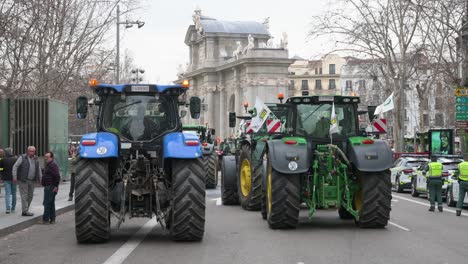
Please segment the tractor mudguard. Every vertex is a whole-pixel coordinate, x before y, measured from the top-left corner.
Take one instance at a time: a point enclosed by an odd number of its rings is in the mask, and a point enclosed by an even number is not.
[[[170,158],[191,159],[195,159],[201,157],[202,155],[201,145],[197,135],[190,134],[186,133],[176,132],[166,134],[163,138],[163,159]],[[185,141],[197,141],[200,143],[196,146],[188,146]]]
[[[206,146],[202,146],[202,154],[205,155],[209,155],[213,152],[214,144],[209,144],[209,142]]]
[[[237,191],[237,168],[235,156],[223,156],[224,175],[223,176],[223,185],[224,189],[229,190],[233,190]]]
[[[384,141],[380,140],[372,140],[375,142],[373,144],[369,144],[351,145],[350,143],[349,150],[349,161],[355,166],[357,170],[367,172],[379,171],[383,171],[388,169],[392,167],[392,153],[388,145]]]
[[[274,140],[268,140],[267,145],[268,153],[271,160],[271,164],[273,169],[280,173],[287,174],[295,174],[304,173],[308,171],[310,167],[311,161],[310,153],[307,148],[307,144],[299,145],[301,144],[291,145],[285,144],[282,139],[278,139]],[[298,165],[296,170],[291,170],[289,167],[289,162],[295,161]]]
[[[95,133],[91,133],[83,135],[80,142],[79,155],[82,158],[89,158],[94,159],[114,157],[118,157],[119,151],[119,139],[115,134],[107,132],[99,132]]]

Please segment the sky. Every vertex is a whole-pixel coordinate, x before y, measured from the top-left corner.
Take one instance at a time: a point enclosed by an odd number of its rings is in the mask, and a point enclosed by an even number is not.
[[[292,57],[296,55],[306,59],[316,58],[330,51],[329,46],[316,40],[311,40],[306,36],[311,27],[311,17],[320,14],[328,9],[328,1],[312,0],[293,0],[287,1],[249,0],[226,1],[220,0],[176,0],[164,1],[146,0],[142,8],[122,17],[121,22],[127,19],[144,21],[145,25],[139,29],[135,27],[128,29],[121,27],[121,40],[120,47],[122,57],[126,50],[133,57],[136,66],[145,69],[144,79],[147,83],[172,83],[176,78],[177,68],[179,64],[185,65],[189,59],[189,50],[184,41],[185,35],[189,25],[193,25],[192,14],[197,6],[202,10],[202,14],[219,20],[236,21],[254,21],[263,22],[264,18],[270,17],[270,32],[278,43],[281,38],[282,32],[287,32],[289,45],[289,56]]]

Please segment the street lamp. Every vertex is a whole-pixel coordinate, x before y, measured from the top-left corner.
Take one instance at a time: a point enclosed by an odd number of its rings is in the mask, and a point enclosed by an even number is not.
[[[116,24],[117,28],[117,35],[116,40],[117,44],[116,61],[116,84],[120,83],[120,32],[120,25],[125,25],[125,28],[130,28],[134,26],[132,25],[137,25],[139,29],[145,25],[145,22],[137,20],[138,21],[131,21],[127,20],[124,22],[120,22],[120,12],[119,5],[117,5],[117,20]]]

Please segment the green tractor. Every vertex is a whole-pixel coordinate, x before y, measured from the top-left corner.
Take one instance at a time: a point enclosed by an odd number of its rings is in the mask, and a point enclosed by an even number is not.
[[[206,189],[215,189],[218,183],[218,179],[217,175],[218,169],[218,156],[215,150],[215,141],[214,137],[215,133],[215,129],[207,128],[207,126],[199,125],[183,125],[182,130],[185,134],[186,133],[196,134],[199,138],[202,145],[202,160],[205,166],[206,174]]]
[[[392,164],[392,153],[386,142],[361,136],[358,123],[358,110],[359,98],[348,96],[302,96],[289,98],[287,104],[290,108],[286,126],[286,132],[282,138],[270,138],[265,144],[262,160],[266,161],[266,171],[262,183],[262,214],[271,229],[288,229],[297,227],[301,205],[305,204],[309,209],[309,219],[318,209],[337,210],[341,219],[354,219],[357,225],[361,227],[381,228],[386,226],[390,217],[391,203],[391,185],[389,168]]]
[[[240,204],[244,210],[257,211],[261,209],[262,185],[262,176],[265,172],[265,168],[263,160],[263,155],[267,140],[280,137],[284,134],[284,124],[290,107],[283,104],[277,104],[271,103],[266,104],[271,111],[270,117],[256,133],[248,127],[252,116],[238,116],[237,118],[243,120],[242,132],[241,136],[237,139],[237,148],[234,156],[224,156],[222,165],[223,164],[221,176],[222,180],[222,203],[225,205],[235,205]],[[253,113],[253,109],[248,112]]]

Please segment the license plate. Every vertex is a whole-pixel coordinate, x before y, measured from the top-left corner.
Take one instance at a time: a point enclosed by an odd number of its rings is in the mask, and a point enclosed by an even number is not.
[[[149,86],[145,85],[140,85],[138,86],[131,86],[131,91],[134,92],[149,92]]]
[[[130,149],[132,145],[131,143],[125,142],[123,143],[121,143],[121,149]]]
[[[319,96],[319,101],[326,101],[331,102],[329,101],[333,102],[334,101],[334,97],[332,96]]]

